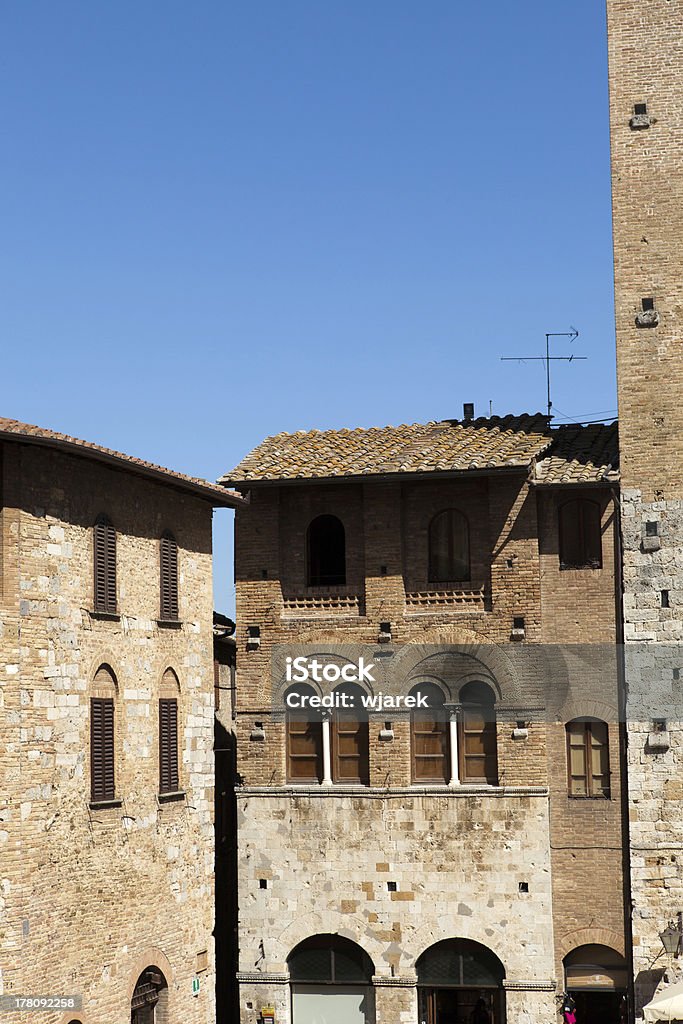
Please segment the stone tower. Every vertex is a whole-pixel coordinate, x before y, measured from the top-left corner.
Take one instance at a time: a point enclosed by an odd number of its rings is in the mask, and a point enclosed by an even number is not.
[[[683,0],[607,0],[608,24],[619,424],[621,453],[626,713],[628,730],[629,815],[636,1013],[661,981],[663,970],[674,966],[665,953],[659,935],[670,921],[677,922],[683,905],[683,743],[681,703],[683,691],[683,439],[683,145]]]

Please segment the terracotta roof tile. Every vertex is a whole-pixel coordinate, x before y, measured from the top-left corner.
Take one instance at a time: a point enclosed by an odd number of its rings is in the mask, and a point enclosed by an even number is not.
[[[140,459],[74,437],[10,419],[0,418],[0,439],[12,440],[55,448],[112,465],[117,465],[122,469],[155,479],[181,490],[195,494],[208,500],[215,506],[231,507],[240,504],[243,499],[238,495],[217,484],[176,472]]]
[[[593,482],[606,478],[605,474],[612,471],[616,440],[616,427],[564,427],[548,430],[546,417],[540,413],[459,421],[454,420],[363,429],[317,430],[283,433],[267,438],[220,480],[224,483],[243,487],[252,483],[312,479],[336,479],[345,477],[432,473],[513,468],[535,470],[534,479],[540,483],[561,483],[564,475],[570,474],[570,482]]]
[[[537,484],[552,484],[613,482],[619,480],[618,423],[607,424],[567,425],[553,429],[553,444],[551,449],[535,466],[534,479]]]

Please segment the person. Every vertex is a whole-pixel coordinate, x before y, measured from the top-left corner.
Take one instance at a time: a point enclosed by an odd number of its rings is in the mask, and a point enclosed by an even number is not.
[[[491,1020],[490,1015],[487,1009],[485,1000],[483,998],[479,998],[474,1008],[471,1018],[471,1024],[491,1024]]]

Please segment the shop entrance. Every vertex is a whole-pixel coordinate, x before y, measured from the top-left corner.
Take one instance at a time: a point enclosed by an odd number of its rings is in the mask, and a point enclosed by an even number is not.
[[[578,947],[564,958],[566,992],[574,1000],[577,1020],[581,1024],[627,1024],[627,1006],[626,995],[628,982],[626,960],[610,947],[594,944]]]
[[[454,939],[438,943],[426,951],[417,961],[419,1008],[419,1024],[504,1024],[505,1020],[503,981],[504,971],[502,964],[490,950],[480,944],[466,940]]]

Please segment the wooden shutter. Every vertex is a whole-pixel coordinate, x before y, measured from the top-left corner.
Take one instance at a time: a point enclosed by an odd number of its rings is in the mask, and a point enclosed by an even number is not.
[[[287,768],[288,780],[294,782],[322,782],[322,724],[320,720],[298,720],[288,715],[287,720]]]
[[[91,698],[91,796],[93,801],[115,800],[114,757],[114,701],[110,698]]]
[[[563,504],[559,511],[559,543],[561,568],[567,569],[576,568],[602,568],[601,514],[599,503],[585,499],[574,499]]]
[[[449,725],[442,715],[438,718],[433,712],[413,711],[411,718],[412,770],[413,781],[421,781],[442,783],[449,781],[450,774],[449,755]]]
[[[610,779],[608,733],[607,725],[600,721],[574,721],[567,724],[568,786],[570,796],[608,798],[610,794]]]
[[[469,527],[467,518],[457,509],[447,509],[435,516],[430,523],[428,540],[429,548],[429,582],[440,583],[470,580]]]
[[[178,619],[178,563],[177,544],[173,534],[167,532],[162,535],[160,543],[160,619],[170,621]]]
[[[353,783],[367,785],[369,781],[369,723],[352,712],[338,710],[335,714],[332,725],[332,776],[334,782],[345,783]]]
[[[497,785],[497,746],[495,721],[491,721],[492,708],[488,706],[463,708],[462,719],[460,726],[460,758],[461,782]]]
[[[106,516],[99,516],[94,527],[94,611],[101,613],[115,614],[117,609],[116,600],[116,532],[113,526]]]
[[[178,756],[177,717],[177,699],[163,699],[159,700],[159,793],[177,792],[179,788]]]

